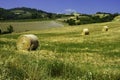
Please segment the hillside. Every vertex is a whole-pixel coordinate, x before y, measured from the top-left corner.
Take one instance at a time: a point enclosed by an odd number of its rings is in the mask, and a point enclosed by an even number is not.
[[[23,7],[18,8],[8,9],[0,8],[0,20],[4,21],[5,20],[20,20],[31,19],[35,19],[44,20],[53,19],[57,18],[62,17],[62,14],[57,14],[48,12],[41,10],[39,10],[31,8]]]
[[[102,12],[98,12],[95,14],[83,14],[75,13],[72,15],[70,16],[72,17],[67,17],[69,18],[63,21],[67,23],[70,25],[77,25],[86,24],[97,23],[108,22],[112,21],[115,17],[119,15],[118,13],[114,13],[114,14]]]
[[[75,26],[69,27],[71,26],[65,27],[55,28],[43,30],[35,31],[31,31],[20,33],[15,33],[4,35],[0,35],[0,59],[1,57],[0,64],[0,79],[3,80],[119,80],[120,78],[120,26],[120,22],[119,21],[117,22],[112,22],[100,23],[83,25]],[[16,42],[18,37],[23,34],[34,34],[38,36],[40,45],[38,49],[35,51],[18,51],[16,48]],[[83,27],[84,28],[88,28],[90,31],[90,35],[85,36],[81,35]],[[102,30],[103,26],[107,26],[105,25],[109,26],[109,31],[107,32],[102,32]]]

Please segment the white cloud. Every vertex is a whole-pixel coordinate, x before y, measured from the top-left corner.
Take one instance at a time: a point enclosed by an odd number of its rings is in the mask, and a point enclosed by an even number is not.
[[[65,12],[69,13],[76,12],[76,10],[72,9],[65,9]]]

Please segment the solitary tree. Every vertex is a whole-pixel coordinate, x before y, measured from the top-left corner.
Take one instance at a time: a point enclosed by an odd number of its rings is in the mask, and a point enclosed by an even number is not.
[[[15,30],[13,30],[13,27],[14,26],[10,25],[9,26],[7,29],[9,33],[11,33]]]

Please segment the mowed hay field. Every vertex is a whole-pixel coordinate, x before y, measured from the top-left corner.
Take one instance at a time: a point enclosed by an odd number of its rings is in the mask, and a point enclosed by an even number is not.
[[[31,31],[19,33],[14,33],[10,34],[0,35],[0,79],[3,80],[120,80],[120,22],[109,22],[105,23],[101,23],[91,24],[76,26],[71,26],[58,28],[54,28],[43,30],[35,31]],[[39,39],[39,45],[40,45],[36,51],[19,51],[16,49],[16,45],[17,39],[20,35],[24,35],[22,34],[35,34]],[[88,28],[90,32],[90,35],[81,35],[82,31],[84,28]],[[103,32],[102,30],[103,26],[108,26],[109,28],[108,32]]]
[[[14,29],[14,32],[21,32],[35,30],[39,30],[49,28],[57,27],[61,27],[65,26],[60,23],[56,21],[32,21],[30,22],[0,22],[0,29],[3,31],[7,30],[7,27],[11,25]]]

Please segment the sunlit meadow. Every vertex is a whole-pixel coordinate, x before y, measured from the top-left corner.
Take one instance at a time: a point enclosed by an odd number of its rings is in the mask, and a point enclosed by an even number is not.
[[[19,33],[15,33],[9,34],[0,35],[0,80],[119,80],[120,78],[120,22],[109,22],[105,23],[101,23],[91,24],[76,26],[70,26],[54,28],[36,31],[31,31]],[[24,34],[35,34],[39,39],[39,45],[40,45],[36,51],[18,51],[16,47],[17,38],[21,35]],[[83,27],[84,28],[88,28],[90,32],[90,35],[81,35]],[[102,30],[103,26],[107,26],[105,25],[109,26],[109,31],[107,32],[102,32]]]

